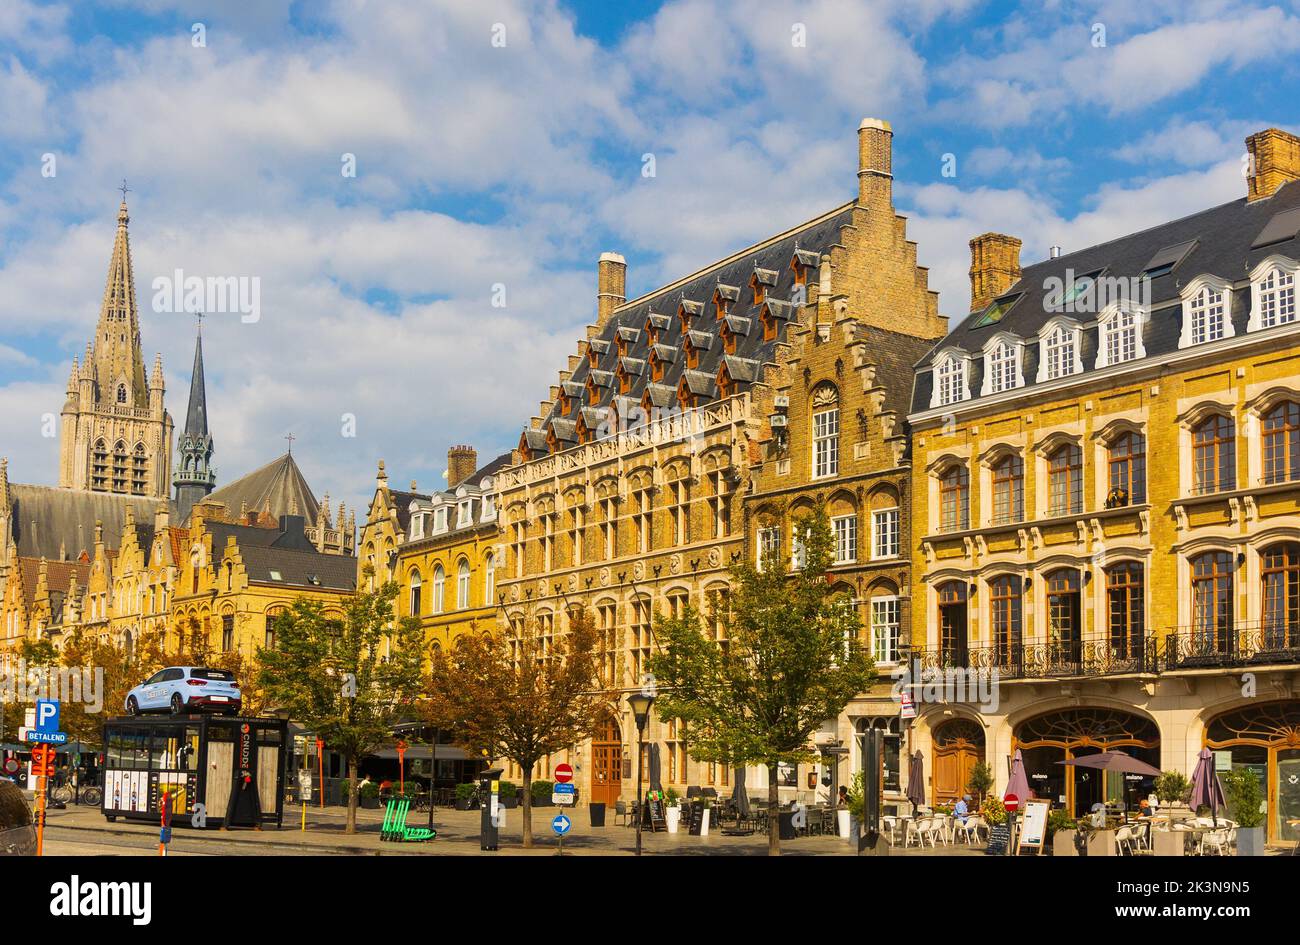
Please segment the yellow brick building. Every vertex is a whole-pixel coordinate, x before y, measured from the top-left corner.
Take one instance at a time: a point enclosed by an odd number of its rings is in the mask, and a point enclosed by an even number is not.
[[[973,697],[922,700],[912,742],[927,755],[930,798],[937,802],[960,794],[972,764],[985,759],[1005,785],[1008,755],[1020,748],[1035,792],[1079,814],[1098,801],[1135,801],[1148,787],[1059,765],[1066,758],[1115,747],[1167,769],[1190,772],[1202,747],[1210,747],[1221,766],[1248,766],[1260,774],[1268,793],[1270,841],[1295,840],[1286,820],[1300,816],[1300,670],[1300,322],[1296,321],[1295,286],[1300,247],[1300,141],[1273,128],[1247,139],[1255,170],[1247,197],[1103,245],[1060,254],[1021,270],[1018,239],[994,233],[972,239],[972,314],[918,366],[913,403],[913,669],[971,669],[997,687]]]

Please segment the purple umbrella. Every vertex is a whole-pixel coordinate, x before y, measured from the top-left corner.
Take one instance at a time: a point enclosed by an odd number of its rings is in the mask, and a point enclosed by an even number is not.
[[[913,816],[916,816],[918,807],[925,804],[926,797],[925,793],[923,755],[918,749],[910,759],[906,796],[913,806]]]
[[[1198,755],[1198,762],[1192,777],[1192,785],[1189,803],[1193,811],[1203,805],[1211,808],[1212,822],[1217,828],[1217,810],[1221,807],[1227,807],[1224,792],[1214,767],[1212,755],[1208,748],[1203,748]]]
[[[1160,770],[1125,753],[1116,751],[1107,751],[1099,753],[1075,758],[1059,762],[1057,764],[1098,769],[1122,773],[1130,773],[1155,777],[1161,774]]]
[[[1021,750],[1017,749],[1014,754],[1007,788],[1003,797],[1014,793],[1022,804],[1030,797],[1030,789],[1024,769],[1023,757]]]

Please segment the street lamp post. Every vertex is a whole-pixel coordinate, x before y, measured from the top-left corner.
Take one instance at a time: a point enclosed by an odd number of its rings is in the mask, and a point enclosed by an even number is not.
[[[645,812],[642,791],[642,774],[644,747],[644,734],[654,697],[644,692],[637,692],[628,696],[627,701],[633,713],[638,733],[637,772],[637,794],[636,855],[640,856],[642,852],[642,829]]]

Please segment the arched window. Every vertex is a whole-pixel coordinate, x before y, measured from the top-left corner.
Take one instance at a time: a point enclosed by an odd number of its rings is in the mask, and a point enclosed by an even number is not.
[[[1141,334],[1141,316],[1133,310],[1120,309],[1107,316],[1103,316],[1099,326],[1100,335],[1097,367],[1101,368],[1133,360],[1144,355]]]
[[[92,490],[106,491],[108,487],[108,451],[106,442],[101,438],[96,441],[93,448],[92,465]]]
[[[933,406],[944,406],[965,400],[967,396],[966,359],[955,355],[949,355],[942,358],[935,369],[935,393]]]
[[[1232,645],[1233,603],[1233,557],[1228,551],[1211,551],[1192,558],[1192,605],[1193,623],[1191,639],[1192,651],[1190,656],[1206,656],[1217,653],[1228,653]]]
[[[127,470],[127,449],[124,442],[118,441],[114,447],[112,463],[112,480],[111,491],[118,493],[126,493],[128,477]]]
[[[1260,282],[1258,288],[1259,328],[1269,328],[1294,321],[1296,317],[1295,277],[1293,272],[1274,265]]]
[[[940,477],[940,507],[941,529],[945,531],[963,530],[969,527],[969,474],[965,466],[960,464],[952,464]]]
[[[1076,361],[1076,335],[1075,331],[1063,325],[1056,325],[1043,340],[1043,380],[1052,380],[1075,373]]]
[[[1226,310],[1226,296],[1224,292],[1211,286],[1205,286],[1193,296],[1188,305],[1188,328],[1190,344],[1200,344],[1224,338],[1228,332],[1228,326]]]
[[[422,576],[418,570],[414,569],[410,572],[409,583],[409,602],[408,600],[409,614],[412,616],[420,616],[421,610]]]
[[[1276,405],[1264,415],[1262,428],[1263,432],[1263,453],[1264,483],[1269,484],[1300,480],[1300,405],[1293,401],[1285,401]]]
[[[484,597],[483,604],[488,607],[495,606],[495,556],[490,550],[485,556],[484,563]]]
[[[992,524],[999,525],[1022,521],[1024,517],[1024,465],[1020,455],[1012,453],[1005,456],[992,466],[993,486],[993,505]]]
[[[1145,439],[1141,434],[1129,431],[1122,434],[1111,441],[1108,447],[1109,489],[1106,502],[1107,509],[1145,503]]]
[[[1055,449],[1048,457],[1049,489],[1049,515],[1056,516],[1081,514],[1083,505],[1082,464],[1082,450],[1076,445],[1070,442]]]
[[[116,393],[116,402],[123,405],[127,403],[127,390],[125,384],[119,384]]]
[[[471,573],[468,561],[462,557],[458,565],[457,580],[457,609],[467,609],[470,605],[470,577]]]
[[[839,437],[839,423],[838,392],[834,385],[824,383],[813,389],[812,402],[812,461],[814,478],[824,478],[838,475]]]
[[[445,572],[440,564],[435,567],[433,578],[433,588],[432,611],[435,614],[444,612],[445,588]]]
[[[1270,546],[1262,552],[1263,599],[1262,612],[1263,634],[1262,646],[1267,650],[1295,649],[1300,646],[1300,542],[1287,542]]]
[[[1219,413],[1202,420],[1193,430],[1194,494],[1206,494],[1235,488],[1235,431],[1233,419]]]
[[[987,354],[988,392],[994,394],[1018,387],[1020,380],[1018,346],[1005,341],[999,341]]]

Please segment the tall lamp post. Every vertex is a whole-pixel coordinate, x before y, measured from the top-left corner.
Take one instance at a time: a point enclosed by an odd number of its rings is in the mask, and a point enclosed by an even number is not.
[[[637,801],[636,848],[635,852],[638,857],[642,852],[642,828],[645,812],[642,791],[642,774],[644,747],[644,735],[650,711],[655,697],[642,691],[629,695],[627,701],[634,716],[638,734],[637,771]]]

